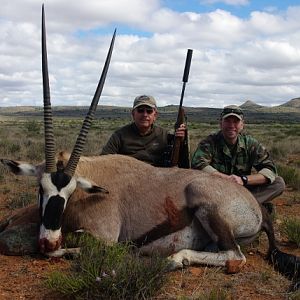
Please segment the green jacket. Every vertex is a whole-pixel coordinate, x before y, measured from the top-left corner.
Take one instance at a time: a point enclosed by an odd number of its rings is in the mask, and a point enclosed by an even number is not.
[[[253,168],[258,172],[268,178],[270,182],[273,182],[277,174],[276,168],[266,148],[255,139],[249,135],[239,134],[237,144],[233,147],[228,146],[225,141],[222,133],[220,130],[218,133],[212,134],[200,142],[192,158],[192,168],[203,170],[210,173],[217,171],[229,175],[234,174],[239,176],[244,175],[250,175]]]
[[[154,125],[150,133],[144,136],[140,135],[138,130],[135,124],[131,123],[115,131],[110,138],[107,143],[102,150],[101,155],[110,154],[121,154],[130,156],[155,166],[163,166],[163,155],[167,148],[168,143],[168,139],[171,138],[168,131],[158,126]]]

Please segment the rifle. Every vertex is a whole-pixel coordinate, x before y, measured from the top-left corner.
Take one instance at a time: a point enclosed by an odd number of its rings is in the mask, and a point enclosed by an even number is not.
[[[182,168],[190,168],[190,162],[188,134],[187,129],[184,139],[174,136],[174,138],[170,158],[170,166],[175,166],[177,165]],[[182,78],[183,84],[181,94],[180,103],[179,105],[177,119],[175,125],[175,132],[181,124],[186,123],[186,119],[185,112],[182,106],[186,84],[188,81],[189,72],[191,63],[193,49],[188,49],[187,52],[185,66],[184,70],[183,79]]]

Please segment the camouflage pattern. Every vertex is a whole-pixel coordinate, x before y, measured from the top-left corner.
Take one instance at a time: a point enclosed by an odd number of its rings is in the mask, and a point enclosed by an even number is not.
[[[262,145],[255,139],[249,135],[239,134],[237,144],[232,147],[228,146],[225,142],[222,132],[220,130],[219,132],[208,136],[207,138],[200,142],[192,158],[192,168],[199,169],[201,170],[211,165],[211,171],[218,171],[229,175],[234,174],[239,176],[244,175],[250,175],[253,167],[258,172],[266,176],[272,182],[275,178],[277,171],[275,166],[268,152],[263,145]]]
[[[157,109],[157,106],[156,101],[153,96],[147,95],[140,95],[142,96],[137,96],[134,101],[133,105],[133,109],[134,109],[140,106],[149,106],[149,107]]]

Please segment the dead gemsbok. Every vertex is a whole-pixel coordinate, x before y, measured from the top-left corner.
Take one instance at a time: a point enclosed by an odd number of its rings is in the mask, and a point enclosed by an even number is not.
[[[111,155],[80,158],[88,130],[102,90],[112,51],[115,33],[112,40],[104,68],[93,100],[70,157],[65,153],[61,153],[56,159],[53,131],[47,65],[44,16],[43,10],[42,34],[45,137],[45,163],[36,166],[5,159],[1,160],[12,172],[19,175],[36,176],[39,184],[39,205],[27,208],[27,217],[39,213],[40,225],[38,240],[39,248],[42,253],[54,254],[60,247],[63,235],[69,232],[83,230],[100,239],[111,242],[133,241],[145,254],[155,251],[169,256],[170,266],[176,268],[191,264],[201,264],[219,266],[226,266],[229,272],[237,271],[247,261],[238,244],[253,241],[260,231],[265,231],[269,241],[268,258],[277,268],[281,272],[291,277],[299,275],[299,258],[282,252],[276,247],[272,223],[265,209],[260,206],[250,192],[242,186],[222,180],[196,170],[190,170],[175,168],[156,168],[130,157],[119,155]],[[26,222],[26,215],[15,215],[4,231],[18,224]],[[217,245],[218,252],[205,251],[211,243]]]

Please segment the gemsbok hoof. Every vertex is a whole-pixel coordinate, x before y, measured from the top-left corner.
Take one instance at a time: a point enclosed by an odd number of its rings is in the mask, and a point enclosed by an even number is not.
[[[244,260],[228,260],[225,265],[226,269],[226,273],[231,274],[237,273],[240,272],[241,268],[244,266],[245,262]]]

